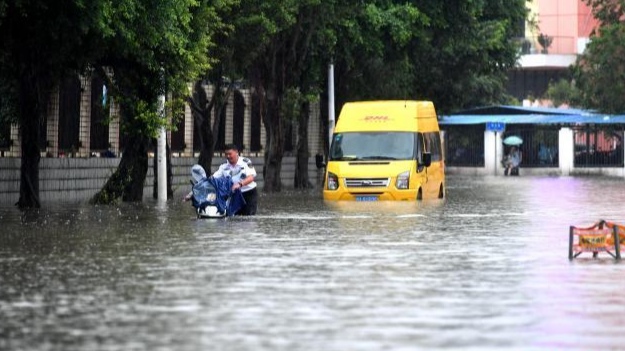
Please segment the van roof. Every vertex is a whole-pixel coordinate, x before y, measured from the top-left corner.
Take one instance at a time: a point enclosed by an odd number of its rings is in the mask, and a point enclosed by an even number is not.
[[[433,107],[433,103],[431,101],[421,100],[374,100],[372,101],[356,101],[348,102],[344,105],[361,105],[371,107],[371,105],[386,106],[394,106],[401,107],[399,106],[411,107],[419,105]]]
[[[346,103],[341,111],[335,128],[335,132],[355,131],[376,131],[380,130],[393,131],[423,131],[438,130],[437,118],[433,103],[429,101],[401,100],[386,100],[382,101],[363,101]]]

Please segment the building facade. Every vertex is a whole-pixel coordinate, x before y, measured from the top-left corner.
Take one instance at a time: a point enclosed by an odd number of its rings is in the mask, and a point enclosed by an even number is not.
[[[104,81],[94,76],[82,76],[68,79],[62,82],[52,91],[46,119],[41,126],[40,146],[43,157],[118,157],[123,150],[123,138],[120,132],[119,115],[119,105],[108,95]],[[251,89],[237,89],[230,95],[223,112],[215,150],[218,155],[225,144],[234,143],[248,156],[259,156],[263,154],[266,142],[266,133],[261,116],[257,97]],[[189,106],[185,105],[184,118],[177,122],[175,130],[167,131],[167,138],[174,157],[197,157],[200,147],[193,115]],[[310,154],[323,153],[325,142],[325,129],[321,120],[320,103],[311,105],[308,126],[308,146]],[[19,130],[17,125],[6,125],[0,127],[0,157],[21,157],[21,150]],[[297,142],[297,122],[288,120],[285,150],[285,156],[293,155]],[[213,87],[207,84],[203,86],[209,100],[213,93]],[[215,117],[211,114],[211,125]]]
[[[550,82],[559,80],[568,76],[568,69],[570,65],[574,64],[578,56],[583,53],[588,42],[592,31],[597,25],[597,21],[593,16],[591,10],[583,0],[532,0],[528,2],[530,14],[519,30],[519,35],[517,39],[520,43],[521,53],[518,63],[518,67],[509,72],[508,93],[520,100],[534,100],[543,96]]]

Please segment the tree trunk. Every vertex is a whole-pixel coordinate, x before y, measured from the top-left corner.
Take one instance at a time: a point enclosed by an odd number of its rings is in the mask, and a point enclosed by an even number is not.
[[[264,184],[263,191],[267,193],[281,192],[281,168],[285,141],[284,128],[280,112],[280,104],[277,96],[273,93],[267,101],[267,106],[266,113],[263,117],[267,134],[267,149],[265,153],[264,176]]]
[[[210,124],[210,110],[206,110],[202,117],[195,117],[196,127],[199,128],[197,135],[199,136],[201,145],[199,158],[197,163],[202,166],[207,173],[208,174],[212,173],[211,169],[215,143],[211,129]]]
[[[158,147],[154,147],[154,156],[152,164],[153,174],[154,179],[153,184],[153,199],[158,199],[158,163],[159,151]],[[152,139],[151,141],[153,145],[158,145],[158,139]]]
[[[201,147],[198,164],[202,166],[208,174],[212,173],[212,160],[218,137],[221,122],[222,124],[222,111],[226,106],[226,102],[234,90],[234,84],[230,83],[224,93],[222,80],[217,80],[214,86],[214,92],[209,100],[201,81],[197,81],[194,86],[193,96],[187,99],[193,112],[195,126],[198,132]],[[211,111],[215,117],[211,126]]]
[[[92,198],[91,203],[98,204],[109,204],[115,202],[120,196],[124,202],[137,202],[142,201],[145,181],[148,168],[148,157],[147,152],[149,140],[146,136],[129,135],[127,141],[120,163],[117,169],[114,173],[108,180],[102,189]]]
[[[173,181],[172,160],[172,154],[170,146],[167,142],[166,144],[166,151],[167,173],[167,198],[169,199],[173,199],[174,195],[173,186],[172,188]]]
[[[312,188],[313,186],[308,177],[308,160],[310,156],[308,145],[308,133],[309,111],[310,102],[306,101],[302,103],[298,119],[298,136],[297,140],[296,163],[294,187],[300,189],[305,189]]]
[[[202,166],[208,174],[211,170],[211,166],[214,149],[214,142],[210,122],[210,114],[212,107],[211,103],[208,99],[207,95],[201,80],[198,80],[194,85],[192,96],[187,98],[187,101],[192,111],[194,121],[194,125],[197,131],[196,135],[198,136],[200,144],[200,153],[198,161],[198,164]]]
[[[27,117],[21,120],[20,132],[21,136],[21,148],[22,154],[21,158],[20,181],[20,197],[16,204],[20,209],[29,208],[40,208],[39,189],[39,166],[40,158],[39,141],[40,135],[39,118]],[[34,108],[27,108],[30,110],[34,110]],[[31,111],[33,114],[37,111]]]
[[[41,158],[39,145],[40,133],[40,124],[44,119],[47,109],[47,104],[52,85],[40,83],[47,80],[41,77],[36,77],[33,75],[23,74],[20,84],[19,91],[19,108],[21,147],[22,154],[21,158],[20,181],[20,196],[16,205],[21,209],[41,207],[39,195],[39,163]]]

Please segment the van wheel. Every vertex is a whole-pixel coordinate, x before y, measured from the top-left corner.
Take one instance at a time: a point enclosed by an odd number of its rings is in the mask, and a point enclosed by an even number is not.
[[[438,198],[440,199],[444,198],[444,189],[443,184],[441,184],[439,190]]]
[[[422,190],[423,189],[419,188],[416,199],[417,200],[419,201],[423,199]]]

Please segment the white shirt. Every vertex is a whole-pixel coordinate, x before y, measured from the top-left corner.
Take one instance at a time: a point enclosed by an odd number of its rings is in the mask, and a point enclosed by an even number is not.
[[[256,177],[256,172],[254,168],[250,159],[242,157],[239,157],[237,162],[234,166],[228,162],[225,163],[220,166],[217,171],[214,172],[213,177],[218,178],[226,176],[227,177],[232,177],[233,184],[241,181],[250,175]],[[244,192],[254,189],[257,185],[255,181],[253,181],[241,188],[241,191]]]

